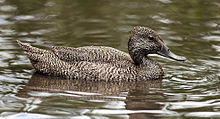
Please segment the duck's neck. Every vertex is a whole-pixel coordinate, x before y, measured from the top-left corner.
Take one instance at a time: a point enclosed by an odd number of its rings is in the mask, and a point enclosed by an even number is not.
[[[146,54],[143,53],[145,52],[138,51],[134,52],[136,51],[132,52],[129,52],[131,57],[133,60],[135,64],[135,65],[140,66],[149,67],[147,66],[152,65],[156,63],[153,59],[149,58]]]

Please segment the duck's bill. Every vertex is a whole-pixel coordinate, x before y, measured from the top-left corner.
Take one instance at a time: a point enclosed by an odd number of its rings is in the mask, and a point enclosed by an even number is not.
[[[169,50],[169,48],[164,45],[162,49],[160,49],[162,50],[156,53],[158,54],[165,57],[178,61],[184,61],[187,59],[185,57],[179,56],[176,55]]]

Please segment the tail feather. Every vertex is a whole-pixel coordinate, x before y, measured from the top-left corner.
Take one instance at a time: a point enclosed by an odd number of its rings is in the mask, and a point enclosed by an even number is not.
[[[25,51],[28,52],[42,54],[48,52],[47,50],[42,49],[31,46],[30,44],[21,42],[22,41],[17,40],[18,45]]]
[[[25,50],[27,55],[29,59],[32,64],[32,65],[36,70],[37,71],[44,74],[59,76],[68,77],[70,78],[73,71],[72,72],[71,66],[67,63],[61,60],[50,50],[46,50],[34,47],[27,43],[24,43],[20,41],[17,41],[20,47],[24,49]]]
[[[48,73],[44,71],[45,67],[45,64],[48,64],[49,58],[48,60],[48,55],[53,55],[51,51],[42,49],[35,47],[31,46],[30,44],[21,42],[22,41],[17,40],[19,46],[25,51],[26,51],[27,56],[32,64],[33,67],[38,71],[44,73]]]

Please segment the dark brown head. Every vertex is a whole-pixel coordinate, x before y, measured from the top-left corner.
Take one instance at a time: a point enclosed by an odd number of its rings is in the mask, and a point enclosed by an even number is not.
[[[149,28],[140,26],[136,26],[138,27],[134,27],[134,28],[131,32],[130,39],[129,37],[128,47],[129,53],[136,64],[141,64],[143,60],[143,58],[147,58],[147,55],[150,54],[158,54],[165,57],[170,58],[177,61],[184,61],[185,59],[186,58],[182,57],[176,55],[172,53],[169,49],[164,43],[163,41],[157,33]]]

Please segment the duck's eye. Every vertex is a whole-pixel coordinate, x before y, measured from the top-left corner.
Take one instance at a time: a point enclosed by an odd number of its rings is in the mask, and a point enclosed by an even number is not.
[[[154,40],[154,37],[152,35],[148,35],[148,39],[150,40]]]

